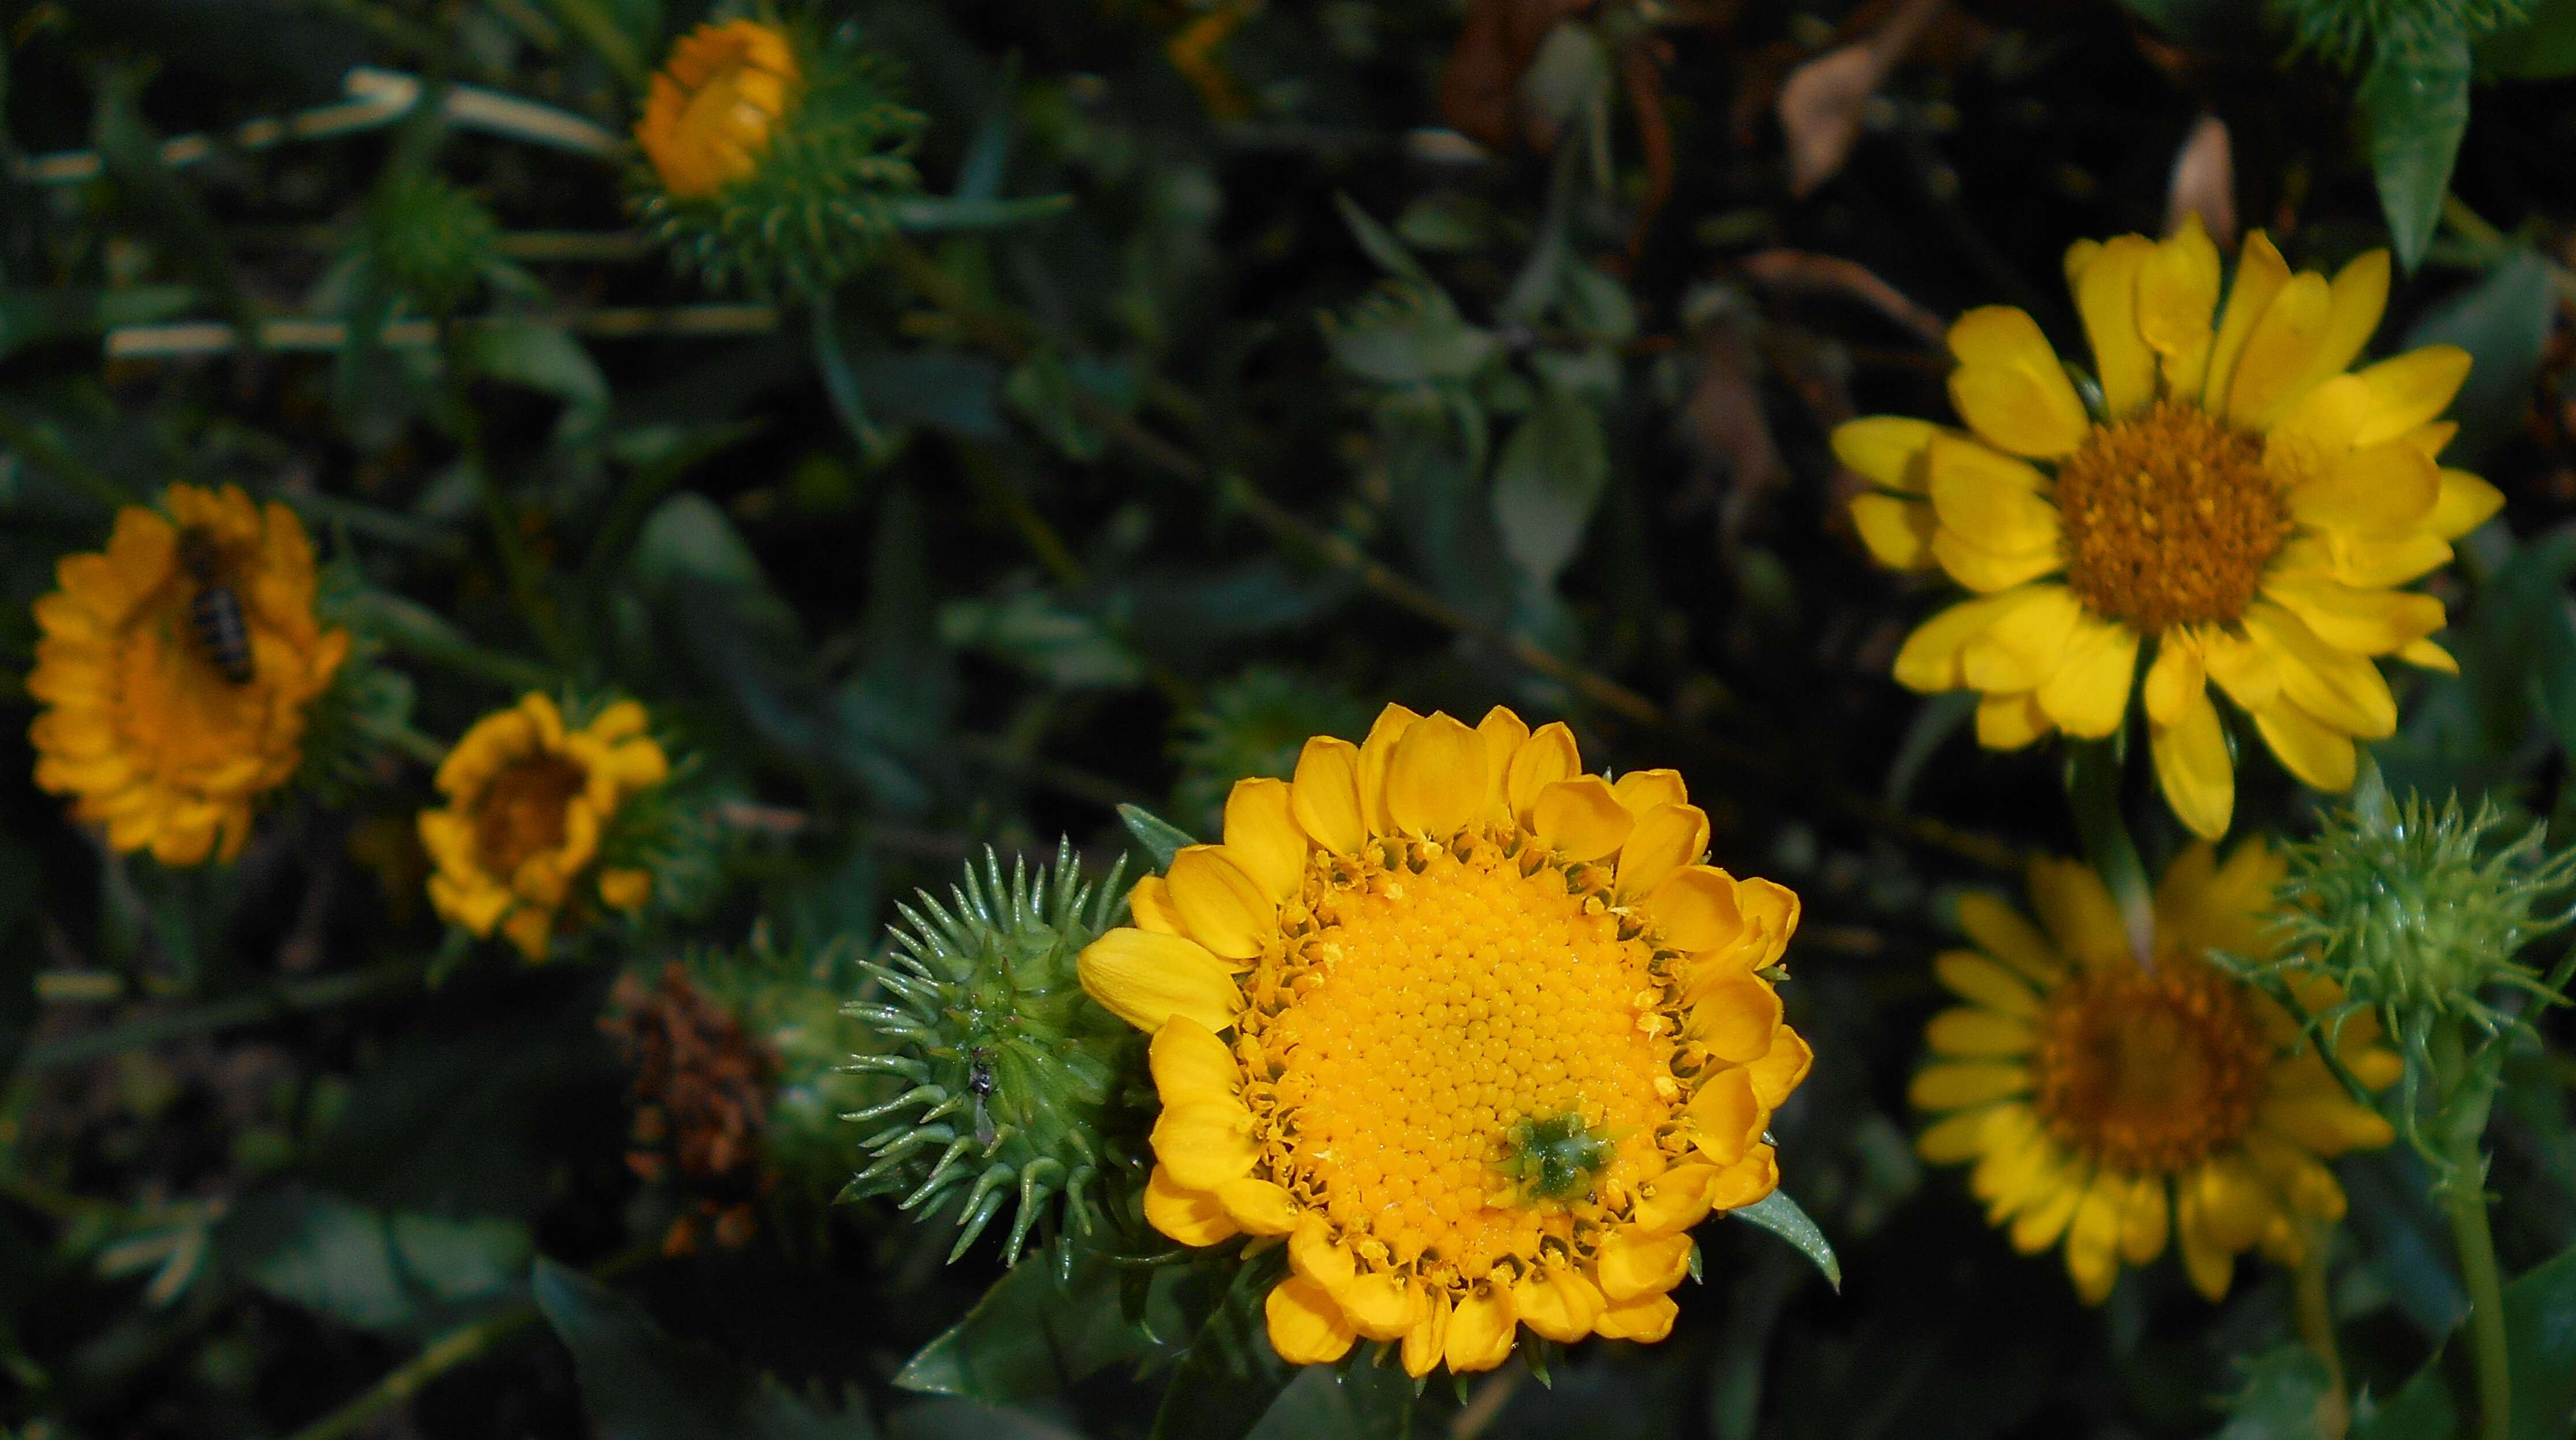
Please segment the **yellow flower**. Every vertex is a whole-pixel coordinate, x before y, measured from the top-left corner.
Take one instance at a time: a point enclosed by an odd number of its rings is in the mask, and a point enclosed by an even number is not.
[[[1252,778],[1233,787],[1221,844],[1189,846],[1130,894],[1134,926],[1107,932],[1078,959],[1084,989],[1147,1034],[1160,1105],[1145,1217],[1166,1236],[1206,1246],[1239,1234],[1285,1238],[1291,1270],[1265,1301],[1270,1340],[1290,1363],[1330,1362],[1360,1337],[1398,1342],[1407,1372],[1488,1370],[1507,1358],[1520,1325],[1551,1340],[1663,1338],[1694,1248],[1687,1231],[1710,1212],[1758,1202],[1777,1186],[1768,1117],[1808,1070],[1810,1050],[1783,1021],[1772,969],[1798,919],[1798,898],[1780,886],[1701,865],[1709,823],[1672,770],[1588,776],[1562,723],[1535,731],[1499,707],[1478,726],[1388,706],[1362,746],[1323,736],[1307,741],[1292,782]]]
[[[754,173],[776,130],[796,102],[801,76],[787,31],[775,25],[737,19],[727,23],[702,25],[675,43],[662,69],[655,74],[635,136],[669,194],[680,199],[703,199]]]
[[[1895,569],[1940,569],[1978,596],[1939,613],[1912,635],[1895,662],[1896,679],[1917,691],[1979,690],[1978,738],[1991,749],[2017,749],[2056,729],[2082,739],[2108,736],[2123,724],[2142,646],[2152,647],[2142,687],[2152,759],[2174,813],[2205,839],[2225,834],[2234,804],[2231,753],[2207,687],[2214,680],[2294,776],[2321,791],[2347,790],[2355,776],[2355,741],[2392,734],[2396,708],[2374,656],[2453,672],[2453,659],[2428,638],[2447,622],[2439,599],[2400,588],[2448,562],[2453,540],[2495,513],[2502,497],[2479,477],[2436,463],[2455,426],[2437,420],[2468,374],[2469,355],[2454,346],[2430,346],[2345,374],[2379,323],[2389,282],[2386,252],[2369,252],[2334,276],[2292,272],[2261,231],[2247,238],[2223,312],[2218,253],[2195,219],[2164,242],[2133,235],[2071,247],[2066,266],[2099,373],[2100,411],[2089,409],[2032,319],[2015,308],[1974,309],[1951,327],[1951,397],[1970,434],[1899,416],[1862,418],[1835,431],[1836,455],[1883,489],[1853,501],[1853,521],[1875,557]]]
[[[449,805],[419,815],[419,835],[436,868],[427,885],[433,905],[442,916],[484,938],[498,928],[532,960],[544,957],[560,910],[579,901],[578,882],[589,877],[600,903],[619,910],[638,910],[650,899],[651,877],[641,870],[597,867],[603,832],[628,797],[667,778],[669,766],[662,748],[646,734],[647,712],[632,700],[608,704],[584,729],[568,730],[554,701],[533,692],[513,707],[482,717],[453,747],[434,779]]]
[[[41,788],[75,797],[74,816],[104,826],[109,844],[122,851],[149,850],[160,863],[175,866],[236,857],[248,835],[254,800],[289,781],[301,762],[308,708],[348,656],[348,632],[322,629],[315,615],[316,577],[310,541],[299,520],[280,503],[259,507],[237,487],[212,490],[178,484],[164,491],[160,512],[131,505],[120,510],[105,551],[64,556],[57,568],[59,588],[36,601],[33,614],[42,632],[27,690],[45,706],[30,728]]]
[[[2155,893],[2156,945],[2152,969],[2136,962],[2111,895],[2090,869],[2072,860],[2034,861],[2030,889],[2044,928],[2033,926],[1998,896],[1974,893],[1960,900],[1959,921],[1978,947],[1937,957],[1939,980],[1968,1003],[1935,1016],[1926,1035],[1935,1059],[1914,1077],[1911,1102],[1937,1117],[1917,1142],[1920,1154],[1938,1164],[1973,1164],[1970,1188],[2025,1254],[2061,1243],[2077,1292],[2090,1304],[2108,1296],[2121,1265],[2150,1264],[2175,1237],[2192,1284],[2213,1301],[2225,1295],[2236,1255],[2256,1247],[2282,1264],[2299,1264],[2313,1226],[2340,1219],[2346,1198],[2322,1159],[2390,1143],[2390,1123],[2349,1097],[2283,1007],[2201,959],[2212,949],[2259,960],[2275,950],[2265,916],[2285,864],[2262,843],[2247,841],[2221,866],[2211,845],[2197,843],[2174,861]],[[2353,1017],[2337,1038],[2337,1058],[2368,1088],[2385,1088],[2403,1069],[2368,1017]],[[2340,998],[2330,982],[2310,981],[2297,995],[2312,1014]]]

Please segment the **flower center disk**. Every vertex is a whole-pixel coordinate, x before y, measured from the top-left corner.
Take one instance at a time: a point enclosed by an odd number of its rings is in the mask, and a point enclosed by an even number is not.
[[[2036,1109],[2057,1139],[2103,1165],[2132,1174],[2180,1173],[2240,1138],[2250,1126],[2265,1088],[2273,1048],[2234,984],[2199,960],[2169,956],[2152,972],[2141,969],[2085,976],[2059,988],[2042,1017],[2036,1067]]]
[[[1675,1020],[1668,995],[1652,972],[1653,938],[1606,908],[1584,866],[1568,870],[1508,832],[1492,839],[1462,835],[1456,847],[1395,844],[1358,862],[1319,854],[1309,870],[1309,912],[1289,916],[1285,944],[1255,968],[1244,1030],[1273,1069],[1264,1144],[1271,1176],[1325,1210],[1366,1261],[1418,1270],[1451,1286],[1474,1281],[1509,1256],[1525,1264],[1546,1244],[1573,1249],[1619,1196],[1665,1169],[1657,1128],[1672,1119],[1681,1088],[1673,1070]]]
[[[2266,568],[2290,534],[2290,518],[2279,488],[2265,468],[2260,437],[2222,424],[2188,402],[2162,401],[2131,419],[2095,428],[2081,449],[2060,465],[2054,487],[2063,530],[2068,586],[2089,608],[2152,635],[2179,625],[2233,623],[2245,613]]]
[[[541,754],[514,762],[491,779],[476,809],[474,824],[477,857],[488,873],[507,879],[529,858],[561,846],[565,838],[566,813],[569,802],[586,788],[587,776],[579,765],[557,755]]]

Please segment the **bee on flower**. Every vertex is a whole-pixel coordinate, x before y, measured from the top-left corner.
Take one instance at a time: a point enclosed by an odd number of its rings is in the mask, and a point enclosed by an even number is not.
[[[747,18],[702,25],[676,42],[651,84],[634,136],[644,161],[634,176],[635,205],[647,228],[671,248],[678,263],[720,285],[740,276],[756,290],[828,291],[857,269],[894,228],[893,202],[920,188],[909,155],[927,119],[901,101],[890,64],[859,45],[847,27],[826,41],[809,25]]]
[[[2348,372],[2376,329],[2387,297],[2388,255],[2373,250],[2329,278],[2291,269],[2261,231],[2247,238],[2222,309],[2219,252],[2194,218],[2162,242],[2135,234],[2071,247],[2065,264],[2099,377],[2082,392],[2029,315],[2005,306],[1972,310],[1952,326],[1950,394],[1965,431],[1906,417],[1875,416],[1842,425],[1832,439],[1841,461],[1882,488],[1853,501],[1852,519],[1874,557],[1892,569],[1942,571],[1975,596],[1938,613],[1912,635],[1895,661],[1895,678],[1915,691],[1977,690],[1977,737],[1989,749],[2019,749],[2052,732],[2097,739],[2119,730],[2139,693],[2154,767],[2173,813],[2203,838],[2221,838],[2233,818],[2233,753],[2209,688],[2214,683],[2294,776],[2319,791],[2346,791],[2356,775],[2356,742],[2393,734],[2396,709],[2380,658],[2451,672],[2455,662],[2431,637],[2447,623],[2441,600],[2406,587],[2449,562],[2454,540],[2496,513],[2502,496],[2482,479],[2437,460],[2457,426],[2439,419],[2469,372],[2466,351],[2433,345]]]
[[[65,556],[57,566],[58,587],[34,603],[41,638],[27,690],[44,706],[30,728],[39,787],[72,798],[75,818],[103,827],[108,844],[176,867],[236,858],[248,837],[255,804],[292,780],[302,764],[309,712],[350,655],[350,635],[316,617],[317,577],[311,542],[300,520],[282,504],[256,505],[241,489],[172,485],[156,508],[123,507],[105,550]]]
[[[610,703],[576,729],[550,697],[532,692],[515,705],[482,717],[455,745],[436,773],[435,784],[448,803],[418,816],[419,836],[435,867],[426,884],[433,906],[442,917],[484,938],[498,930],[532,961],[544,958],[565,914],[595,913],[595,906],[632,914],[651,901],[656,884],[649,868],[621,863],[611,836],[624,811],[671,774],[664,749],[649,734],[646,710],[631,700]]]
[[[2261,841],[2244,841],[2222,863],[2206,842],[2189,847],[2167,869],[2154,894],[2155,934],[2150,964],[2137,959],[2110,892],[2090,868],[2072,860],[2038,859],[2029,874],[2038,927],[1993,894],[1963,896],[1958,917],[1974,946],[1937,957],[1939,981],[1965,1002],[1934,1017],[1926,1036],[1934,1058],[1914,1078],[1911,1101],[1932,1118],[1917,1148],[1932,1163],[1972,1165],[1969,1187],[2018,1250],[2032,1254],[2058,1245],[2078,1294],[2091,1305],[2107,1298],[2122,1266],[2147,1266],[2173,1244],[2193,1285],[2213,1302],[2226,1294],[2237,1255],[2255,1249],[2286,1266],[2301,1263],[2314,1227],[2340,1220],[2347,1202],[2325,1160],[2392,1141],[2390,1122],[2351,1098],[2293,1017],[2271,998],[2204,959],[2213,950],[2261,963],[2281,949],[2270,915],[2286,861]],[[2393,1084],[2404,1066],[2368,1015],[2348,1018],[2332,1040],[2343,1069],[2373,1091]],[[2308,979],[2295,996],[2310,1015],[2333,1010],[2342,997],[2330,980]]]
[[[1778,1184],[1767,1122],[1810,1066],[1809,1047],[1783,1020],[1775,968],[1799,915],[1792,892],[1703,864],[1710,825],[1673,770],[1588,776],[1562,723],[1535,730],[1499,707],[1478,726],[1388,706],[1364,743],[1309,739],[1291,780],[1245,779],[1226,801],[1223,844],[1188,846],[1129,894],[1133,922],[1087,946],[1077,966],[1089,994],[1151,1039],[1148,1062],[1160,1103],[1144,1216],[1167,1237],[1205,1247],[1241,1234],[1284,1238],[1290,1270],[1264,1302],[1270,1341],[1290,1363],[1332,1362],[1363,1338],[1397,1343],[1408,1374],[1489,1370],[1509,1357],[1521,1326],[1548,1340],[1664,1338],[1695,1251],[1689,1230],[1710,1213],[1758,1203]]]

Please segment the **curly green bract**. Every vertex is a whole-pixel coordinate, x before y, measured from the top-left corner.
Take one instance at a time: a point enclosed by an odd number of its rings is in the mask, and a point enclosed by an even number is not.
[[[928,118],[905,103],[893,63],[861,46],[854,26],[843,26],[826,41],[803,23],[790,30],[804,84],[753,173],[705,199],[676,199],[665,190],[649,164],[638,162],[631,172],[632,207],[645,229],[668,248],[678,266],[719,288],[737,285],[758,295],[827,293],[866,264],[896,227],[895,202],[920,190],[920,178],[910,158]]]
[[[1096,1188],[1111,1154],[1104,1136],[1120,1098],[1118,1078],[1137,1062],[1138,1037],[1084,994],[1075,969],[1080,951],[1123,915],[1122,858],[1097,886],[1085,883],[1069,842],[1063,842],[1052,867],[1015,863],[1007,873],[989,848],[981,871],[970,861],[947,907],[923,891],[901,911],[886,958],[863,966],[889,1004],[866,998],[845,1009],[884,1038],[886,1050],[852,1057],[852,1069],[895,1075],[911,1083],[906,1092],[849,1118],[893,1122],[863,1141],[874,1160],[845,1191],[847,1197],[903,1192],[900,1208],[934,1214],[954,1208],[962,1228],[949,1258],[961,1256],[1015,1194],[1019,1205],[1005,1247],[1005,1264],[1015,1261],[1054,1197],[1061,1194],[1069,1223],[1087,1234],[1095,1223]]]

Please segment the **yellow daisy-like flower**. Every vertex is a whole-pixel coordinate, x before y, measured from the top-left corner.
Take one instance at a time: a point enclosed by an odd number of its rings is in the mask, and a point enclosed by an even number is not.
[[[2202,959],[2211,949],[2260,960],[2276,950],[2266,915],[2285,862],[2262,843],[2246,841],[2221,866],[2211,845],[2197,843],[2174,861],[2155,893],[2156,944],[2152,968],[2138,964],[2109,891],[2087,866],[2067,860],[2034,861],[2030,879],[2039,928],[1993,894],[1962,897],[1958,918],[1979,949],[1946,952],[1935,960],[1940,981],[1968,1003],[1935,1016],[1926,1035],[1935,1058],[1913,1080],[1912,1103],[1935,1116],[1917,1150],[1936,1164],[1974,1164],[1969,1184],[2017,1249],[2030,1254],[2060,1243],[2076,1290],[2090,1304],[2108,1296],[2121,1265],[2146,1266],[2175,1238],[2191,1282],[2212,1301],[2224,1297],[2236,1255],[2254,1248],[2288,1266],[2300,1263],[2312,1226],[2341,1219],[2346,1197],[2322,1160],[2392,1140],[2389,1122],[2351,1099],[2282,1006]],[[2385,1088],[2403,1069],[2368,1017],[2353,1017],[2336,1038],[2337,1058],[2369,1089]],[[2330,982],[2311,981],[2297,996],[2313,1014],[2340,998]]]
[[[630,796],[665,779],[670,769],[663,749],[648,735],[645,709],[632,701],[612,702],[583,729],[570,730],[552,699],[532,692],[516,705],[481,718],[453,747],[434,779],[449,805],[419,815],[419,835],[436,868],[427,890],[440,915],[484,938],[498,929],[530,959],[543,958],[562,909],[587,900],[577,892],[580,880],[590,878],[600,904],[630,913],[651,899],[652,877],[643,870],[598,866],[603,830]]]
[[[2164,242],[2133,235],[2072,246],[2065,265],[2100,376],[2095,414],[2029,315],[2005,306],[1969,311],[1950,330],[1952,401],[1969,434],[1900,416],[1862,418],[1835,431],[1836,455],[1885,490],[1855,499],[1851,515],[1873,555],[1894,569],[1940,569],[1977,595],[1924,623],[1895,660],[1896,679],[1917,691],[1979,690],[1978,738],[1991,749],[2017,749],[2056,729],[2078,738],[2107,737],[2124,722],[2142,646],[2152,646],[2142,688],[2153,762],[2174,813],[2206,839],[2226,832],[2235,799],[2230,749],[2207,687],[2214,680],[2295,776],[2321,791],[2347,790],[2356,772],[2355,741],[2392,734],[2396,708],[2374,656],[2454,672],[2452,657],[2428,638],[2447,622],[2439,599],[2400,588],[2449,561],[2452,541],[2496,512],[2502,496],[2479,477],[2436,463],[2456,426],[2437,420],[2468,374],[2467,353],[2433,345],[2346,374],[2379,324],[2389,283],[2386,251],[2366,253],[2333,277],[2291,270],[2261,231],[2248,237],[2222,311],[2219,255],[2195,218]]]
[[[1147,1034],[1160,1104],[1145,1217],[1166,1236],[1200,1246],[1240,1234],[1285,1237],[1291,1270],[1265,1300],[1273,1347],[1292,1364],[1336,1360],[1360,1337],[1398,1342],[1407,1372],[1489,1370],[1510,1355],[1519,1325],[1551,1340],[1664,1338],[1701,1218],[1765,1198],[1778,1183],[1766,1122],[1810,1065],[1809,1047],[1783,1022],[1772,970],[1799,916],[1791,891],[1700,864],[1710,828],[1672,770],[1588,776],[1562,723],[1533,731],[1499,707],[1479,727],[1390,705],[1361,746],[1324,736],[1307,741],[1292,782],[1246,779],[1231,791],[1222,844],[1189,846],[1130,895],[1135,926],[1105,933],[1078,960],[1086,991]]]
[[[35,601],[34,616],[42,633],[27,690],[45,706],[31,725],[39,787],[75,798],[74,816],[104,826],[109,844],[122,851],[149,850],[160,863],[175,866],[236,857],[249,834],[255,800],[289,781],[301,763],[308,708],[348,657],[350,635],[318,623],[313,549],[302,523],[283,504],[256,505],[241,489],[175,485],[165,490],[159,511],[132,506],[121,509],[105,551],[66,556],[57,564],[58,588]]]
[[[778,26],[751,20],[702,25],[675,43],[663,67],[653,77],[636,138],[669,194],[680,199],[703,199],[754,173],[776,130],[795,103],[802,78],[788,33]]]

